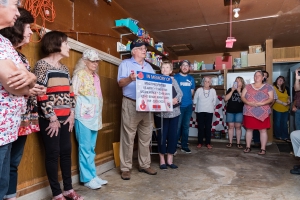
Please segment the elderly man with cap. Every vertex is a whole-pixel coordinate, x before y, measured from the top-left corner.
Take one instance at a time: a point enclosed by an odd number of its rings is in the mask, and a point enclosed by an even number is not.
[[[188,147],[189,126],[191,115],[192,115],[193,103],[192,97],[194,92],[195,86],[194,78],[193,77],[189,75],[190,70],[190,62],[187,60],[183,60],[181,63],[180,69],[180,73],[176,74],[174,77],[178,83],[182,91],[183,95],[181,102],[180,109],[181,114],[179,118],[178,125],[178,139],[179,141],[181,137],[181,151],[187,153],[191,153],[191,151]]]
[[[80,181],[84,183],[85,186],[91,189],[97,189],[101,188],[101,185],[107,184],[107,181],[102,179],[97,176],[95,162],[94,163],[95,155],[95,147],[97,138],[98,130],[102,129],[102,114],[103,100],[100,83],[100,78],[97,72],[98,70],[98,65],[101,59],[97,51],[92,49],[88,49],[83,52],[82,58],[78,60],[74,70],[72,82],[73,84],[73,89],[76,100],[75,115],[75,130],[76,136],[79,146],[78,150],[79,152],[79,161]]]
[[[157,175],[156,171],[150,167],[151,161],[150,156],[149,145],[152,137],[153,121],[153,117],[151,113],[147,112],[140,112],[136,111],[136,83],[137,71],[141,71],[151,73],[155,73],[151,66],[151,65],[145,62],[146,52],[147,51],[146,44],[142,39],[137,39],[131,43],[130,48],[132,57],[129,59],[123,60],[119,67],[118,74],[118,83],[121,88],[122,86],[123,93],[121,118],[120,139],[120,162],[121,178],[124,180],[130,180],[130,171],[132,168],[132,160],[134,140],[137,131],[138,133],[138,155],[139,171],[144,172],[150,175]]]

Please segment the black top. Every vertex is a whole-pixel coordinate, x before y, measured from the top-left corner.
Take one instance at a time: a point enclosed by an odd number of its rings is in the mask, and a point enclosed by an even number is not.
[[[243,112],[243,108],[244,104],[241,99],[241,97],[237,91],[236,89],[232,94],[231,98],[228,100],[227,105],[227,112],[230,113],[241,113]],[[227,91],[226,95],[230,93],[232,89],[233,88],[229,88]]]

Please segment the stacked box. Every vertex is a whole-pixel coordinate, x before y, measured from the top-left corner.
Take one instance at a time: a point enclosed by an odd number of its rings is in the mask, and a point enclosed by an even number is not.
[[[258,53],[259,53],[263,52],[262,47],[261,45],[253,45],[249,46],[249,54]]]
[[[215,64],[205,64],[205,69],[208,70],[213,70],[213,65]]]
[[[265,65],[265,52],[260,52],[262,53],[258,53],[248,54],[248,66],[258,66]]]
[[[216,56],[215,63],[215,68],[216,70],[223,69],[232,69],[232,56]]]
[[[248,65],[248,52],[246,51],[242,52],[241,53],[241,67],[247,67]]]

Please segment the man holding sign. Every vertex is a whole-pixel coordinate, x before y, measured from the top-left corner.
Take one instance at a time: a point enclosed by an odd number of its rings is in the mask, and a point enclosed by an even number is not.
[[[120,162],[121,178],[124,180],[130,180],[130,171],[132,168],[132,158],[135,134],[138,132],[138,153],[139,171],[152,175],[157,175],[156,171],[150,167],[151,161],[150,156],[149,145],[152,137],[153,121],[153,117],[151,113],[147,112],[140,112],[136,111],[136,83],[137,71],[152,73],[154,73],[154,71],[149,63],[145,62],[146,52],[147,50],[146,45],[142,39],[137,39],[131,43],[130,47],[132,56],[130,59],[123,60],[118,69],[118,83],[121,88],[122,86],[123,94],[121,121],[120,136]]]

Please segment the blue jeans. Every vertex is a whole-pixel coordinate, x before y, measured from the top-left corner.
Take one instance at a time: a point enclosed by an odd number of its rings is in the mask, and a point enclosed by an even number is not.
[[[17,140],[12,143],[10,159],[10,172],[9,187],[7,192],[5,196],[5,198],[11,198],[16,197],[17,186],[18,174],[18,167],[20,163],[23,153],[25,144],[26,142],[27,136],[19,136]]]
[[[176,150],[177,138],[177,128],[179,117],[178,115],[177,117],[171,118],[163,118],[163,134],[161,134],[161,130],[158,130],[157,140],[158,142],[158,152],[162,154],[168,153],[169,154],[174,154]],[[156,127],[159,128],[161,127],[161,117],[154,115],[154,119]]]
[[[180,107],[181,114],[179,118],[178,125],[178,131],[177,136],[179,141],[181,137],[181,147],[184,148],[188,148],[188,144],[189,128],[190,120],[192,113],[192,108],[193,108],[192,104],[186,107]]]
[[[9,182],[10,160],[10,155],[12,143],[7,144],[2,146],[0,146],[0,199],[2,200],[7,191],[9,186]]]
[[[296,113],[295,111],[295,126],[296,130],[300,130],[300,109],[297,109]]]
[[[79,163],[80,181],[85,183],[90,181],[97,176],[95,162],[95,148],[97,139],[98,131],[95,131],[91,130],[82,124],[79,120],[75,119],[75,132],[79,147],[78,146],[79,156]]]
[[[285,139],[289,139],[288,128],[287,124],[288,120],[289,112],[280,112],[273,110],[273,124],[275,136],[277,138]]]

